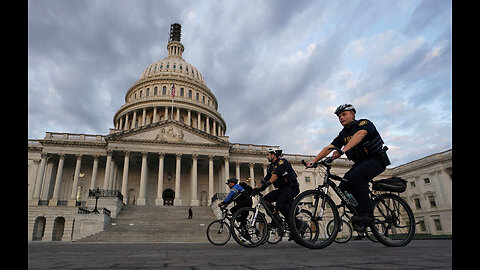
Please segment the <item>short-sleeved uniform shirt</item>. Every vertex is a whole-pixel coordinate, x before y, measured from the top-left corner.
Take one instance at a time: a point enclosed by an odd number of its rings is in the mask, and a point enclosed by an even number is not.
[[[280,188],[288,186],[290,184],[297,182],[297,176],[290,163],[286,159],[282,158],[278,158],[273,162],[271,163],[267,170],[267,174],[264,179],[268,182],[273,174],[277,174],[278,178],[273,184],[275,188]]]
[[[382,147],[383,141],[375,126],[370,120],[366,119],[362,119],[358,120],[355,120],[347,126],[342,129],[337,137],[333,140],[331,144],[340,149],[350,141],[354,134],[360,130],[364,130],[367,131],[367,135],[363,138],[361,142],[351,149],[345,153],[349,159],[357,163],[362,161],[368,158],[379,151]]]

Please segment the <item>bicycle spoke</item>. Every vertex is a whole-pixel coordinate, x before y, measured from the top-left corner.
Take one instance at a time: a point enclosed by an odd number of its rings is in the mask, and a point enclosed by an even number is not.
[[[409,243],[413,237],[415,229],[415,225],[413,213],[408,205],[404,200],[397,196],[392,194],[381,194],[375,201],[374,215],[375,217],[375,224],[372,228],[372,231],[379,241],[388,246],[403,246]]]

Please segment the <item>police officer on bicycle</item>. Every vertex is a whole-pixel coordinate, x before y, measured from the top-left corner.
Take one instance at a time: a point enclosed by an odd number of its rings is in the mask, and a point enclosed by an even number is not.
[[[356,109],[350,104],[344,104],[337,107],[334,113],[338,116],[340,122],[343,127],[338,136],[329,145],[322,149],[315,159],[307,164],[309,166],[327,156],[332,151],[328,148],[335,147],[342,149],[342,152],[335,151],[332,155],[333,160],[338,158],[345,153],[348,159],[352,160],[354,164],[350,170],[343,176],[349,182],[342,182],[338,187],[343,191],[349,191],[359,204],[355,208],[359,214],[352,217],[352,222],[365,223],[369,223],[373,222],[373,208],[372,203],[369,197],[369,181],[384,171],[390,163],[386,154],[387,147],[383,147],[383,141],[374,124],[368,119],[355,120]]]
[[[276,202],[276,207],[281,214],[288,220],[289,216],[289,208],[290,204],[299,192],[299,184],[297,180],[297,176],[290,163],[285,158],[281,158],[282,150],[270,148],[266,150],[268,153],[267,158],[270,163],[269,167],[268,167],[266,176],[260,182],[254,190],[252,194],[257,194],[273,184],[276,189],[265,195],[263,199],[269,203]]]
[[[219,207],[226,206],[232,202],[235,202],[235,206],[233,206],[229,211],[233,214],[239,209],[245,207],[252,207],[252,200],[248,191],[246,190],[249,186],[245,183],[239,183],[238,179],[234,178],[230,178],[225,182],[231,190],[230,192],[224,200],[218,204]]]

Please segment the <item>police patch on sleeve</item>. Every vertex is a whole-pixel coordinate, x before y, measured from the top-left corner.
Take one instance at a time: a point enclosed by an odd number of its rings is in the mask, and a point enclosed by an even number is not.
[[[358,126],[362,126],[368,123],[367,120],[365,120],[361,121],[358,125]]]
[[[280,165],[284,164],[284,162],[281,158],[278,164]]]

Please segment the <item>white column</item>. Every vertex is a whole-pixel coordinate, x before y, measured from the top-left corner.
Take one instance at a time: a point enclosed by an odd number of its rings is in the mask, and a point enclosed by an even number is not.
[[[240,176],[240,167],[241,163],[240,162],[236,162],[235,164],[236,172],[236,178],[240,181],[241,181]]]
[[[209,155],[208,157],[209,161],[209,193],[208,202],[207,200],[209,207],[211,204],[211,198],[213,197],[214,193],[214,180],[213,173],[214,175],[213,168],[213,161],[214,157],[213,155]]]
[[[163,182],[164,164],[164,160],[165,154],[163,153],[159,153],[159,165],[158,176],[157,193],[157,197],[155,203],[155,205],[162,206],[164,202],[163,201]]]
[[[201,114],[199,113],[197,113],[197,129],[200,129],[201,131]]]
[[[206,116],[206,131],[209,135],[210,133],[211,135],[210,124],[209,116]]]
[[[180,206],[182,205],[181,194],[181,182],[180,178],[181,168],[181,158],[182,154],[178,153],[176,155],[176,166],[175,185],[175,194],[174,205],[176,206]]]
[[[78,187],[79,176],[81,167],[81,160],[82,156],[81,154],[77,154],[76,157],[77,157],[75,170],[72,188],[71,194],[70,198],[68,202],[68,206],[75,206],[76,204],[76,198]]]
[[[217,136],[217,132],[216,128],[217,130],[216,126],[216,122],[214,119],[213,124],[213,134],[211,135],[216,136]]]
[[[127,130],[128,128],[128,112],[125,116],[125,121],[124,130]]]
[[[51,200],[50,201],[49,205],[52,206],[56,206],[58,202],[60,190],[61,182],[62,177],[65,154],[59,154],[59,161],[58,165],[57,172],[54,189],[53,195]]]
[[[224,182],[228,179],[230,178],[229,169],[229,156],[224,156],[225,170],[225,174],[224,178],[222,182]],[[228,185],[224,185],[225,191],[227,193],[229,192],[229,188]]]
[[[141,170],[140,189],[140,193],[137,202],[138,205],[146,205],[146,198],[148,181],[147,176],[147,157],[148,153],[146,152],[142,152],[142,161]]]
[[[107,157],[106,162],[105,173],[103,187],[104,190],[107,190],[109,186],[109,180],[110,172],[111,168],[112,152],[111,150],[107,150]]]
[[[249,163],[250,173],[250,185],[254,187],[255,185],[256,187],[254,176],[254,165],[256,164],[252,163]]]
[[[154,107],[153,114],[153,123],[154,123],[158,122],[157,115],[157,107]]]
[[[129,159],[130,151],[125,151],[124,159],[124,163],[122,181],[122,187],[121,192],[123,196],[123,202],[124,202],[126,206],[128,202],[128,181],[129,163]]]
[[[31,201],[31,205],[37,206],[40,198],[40,193],[43,182],[45,169],[47,157],[47,154],[43,153],[41,155],[41,159],[39,167],[37,169],[34,191],[33,196]]]
[[[188,110],[187,115],[187,125],[192,126],[191,119],[191,110]]]
[[[141,125],[144,126],[145,125],[146,115],[146,108],[143,108],[142,119]]]
[[[108,190],[115,190],[114,181],[115,183],[116,170],[117,168],[115,160],[112,159],[110,169],[110,173],[108,183]]]
[[[90,189],[94,189],[97,187],[95,187],[97,183],[98,167],[98,163],[99,157],[98,155],[94,155],[94,160],[92,172],[92,176],[91,180]]]
[[[191,176],[192,174],[191,181],[191,201],[190,206],[198,206],[200,205],[197,194],[198,194],[197,185],[198,187],[197,167],[198,154],[193,154],[192,157],[192,163]]]
[[[136,120],[137,120],[136,117],[137,119],[136,114],[136,109],[133,113],[133,115],[131,127],[132,129],[135,128]]]

